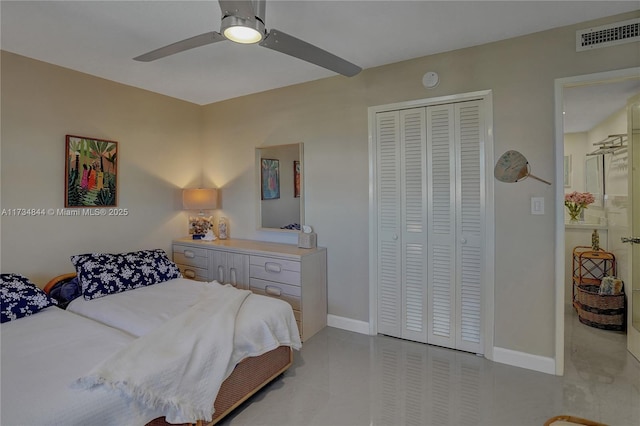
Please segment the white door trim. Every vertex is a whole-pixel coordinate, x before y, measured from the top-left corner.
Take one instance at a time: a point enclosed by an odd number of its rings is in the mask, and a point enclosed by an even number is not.
[[[555,199],[556,204],[555,217],[555,248],[556,252],[555,261],[555,314],[556,318],[555,325],[555,375],[564,375],[564,322],[565,302],[564,298],[565,248],[564,238],[565,234],[564,215],[564,187],[556,184]],[[563,111],[563,88],[591,83],[614,81],[618,79],[632,78],[640,75],[640,67],[631,68],[556,79],[554,84],[555,96],[555,182],[563,182],[564,176],[564,134]]]
[[[375,145],[375,121],[376,114],[382,112],[474,100],[484,100],[486,108],[486,131],[483,150],[484,158],[483,171],[486,179],[485,190],[485,213],[484,222],[485,242],[484,246],[486,251],[483,281],[486,285],[483,297],[483,312],[484,356],[493,361],[494,321],[495,240],[494,182],[493,175],[494,154],[493,149],[493,103],[491,90],[483,90],[474,92],[374,106],[368,108],[369,131],[368,135],[369,151],[369,334],[374,335],[378,333],[377,320],[377,296],[378,292],[377,261],[377,213],[376,184],[377,180],[376,169],[377,160]]]

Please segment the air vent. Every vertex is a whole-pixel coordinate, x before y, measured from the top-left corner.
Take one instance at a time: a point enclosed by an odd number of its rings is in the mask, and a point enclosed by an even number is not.
[[[576,34],[576,51],[581,51],[627,43],[636,42],[640,41],[640,18],[630,20],[577,31]]]

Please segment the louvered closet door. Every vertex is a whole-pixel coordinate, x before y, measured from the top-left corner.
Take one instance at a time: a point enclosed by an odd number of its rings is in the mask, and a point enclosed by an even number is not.
[[[484,183],[483,155],[484,147],[484,119],[480,101],[459,103],[455,105],[456,134],[455,145],[458,151],[456,156],[457,180],[456,220],[458,241],[456,253],[457,265],[457,295],[456,299],[457,323],[456,348],[470,352],[483,353],[481,288],[483,272],[483,258],[482,243],[483,239]]]
[[[428,327],[428,343],[455,348],[455,327],[456,314],[455,305],[456,283],[456,236],[455,195],[456,187],[455,136],[454,109],[453,104],[427,108],[427,171],[428,203],[431,208],[428,224],[428,304],[429,308]]]
[[[400,173],[400,139],[399,112],[390,112],[376,114],[377,170],[377,193],[378,199],[377,206],[378,228],[377,254],[378,296],[378,332],[401,338],[402,322],[401,260],[401,234],[400,229],[401,219],[400,200],[401,196]]]
[[[482,139],[484,131],[481,102],[473,101],[427,108],[427,169],[428,203],[431,208],[428,224],[428,310],[429,314],[428,343],[483,354],[481,324],[481,291],[483,254],[481,248],[482,240],[484,171],[482,167]]]
[[[378,164],[378,220],[379,224],[378,241],[378,271],[379,283],[378,314],[379,332],[416,341],[426,342],[426,283],[424,278],[426,271],[426,190],[425,186],[426,138],[424,107],[396,112],[377,114]]]
[[[378,331],[383,334],[483,354],[482,313],[482,284],[484,255],[482,251],[484,213],[484,120],[481,100],[380,113],[376,115],[378,250]]]
[[[423,342],[427,343],[426,309],[427,305],[426,260],[427,209],[426,204],[427,195],[426,188],[426,134],[425,111],[424,107],[400,111],[401,181],[401,189],[402,266],[401,273],[403,309],[402,338]]]

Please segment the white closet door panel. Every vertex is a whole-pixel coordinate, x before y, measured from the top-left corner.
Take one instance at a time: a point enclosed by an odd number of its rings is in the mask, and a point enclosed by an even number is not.
[[[378,170],[378,219],[380,228],[385,232],[399,232],[400,220],[400,139],[399,116],[397,112],[377,114]]]
[[[427,256],[428,308],[428,343],[451,347],[455,347],[455,211],[455,152],[453,143],[454,137],[454,110],[452,105],[426,107],[427,137],[427,170],[428,204],[431,208],[428,218],[428,252]]]
[[[401,263],[401,215],[400,192],[401,188],[400,177],[400,135],[399,116],[398,112],[378,113],[376,119],[377,165],[378,229],[378,329],[380,333],[401,337],[402,324]]]
[[[427,295],[425,278],[426,274],[426,189],[425,185],[426,139],[425,112],[424,108],[413,109],[400,111],[401,180],[402,248],[402,279],[401,283],[403,299],[403,328],[401,337],[422,342],[427,342],[426,319]]]
[[[404,318],[403,335],[401,337],[417,341],[426,342],[425,307],[426,290],[424,276],[424,262],[425,257],[423,244],[413,244],[409,243],[404,245],[403,260],[403,282]]]
[[[455,253],[451,245],[445,245],[441,246],[430,244],[429,247],[431,254],[429,258],[429,284],[428,288],[429,296],[429,306],[428,343],[444,346],[452,347],[455,340],[454,328],[455,324],[453,316],[454,309],[455,293],[452,288],[454,282],[455,272]]]
[[[430,236],[443,236],[448,239],[453,234],[455,217],[452,211],[452,206],[455,201],[454,194],[455,174],[454,150],[451,142],[454,138],[453,115],[453,107],[449,106],[433,107],[427,108],[427,119],[428,127],[427,131],[428,171],[428,188],[430,189],[428,202],[431,207],[430,228]]]
[[[481,283],[482,255],[481,250],[477,247],[469,247],[463,245],[461,252],[461,284],[459,293],[460,313],[460,321],[457,347],[462,350],[471,351],[471,352],[482,353],[481,339]]]
[[[426,191],[424,179],[426,154],[425,113],[424,108],[406,110],[400,111],[401,130],[402,184],[403,230],[408,234],[419,234],[421,239],[426,229]]]
[[[456,326],[456,348],[477,353],[483,353],[481,329],[482,267],[483,257],[481,248],[484,217],[482,213],[483,209],[484,188],[482,151],[484,130],[481,103],[477,101],[455,104],[457,161],[458,176],[457,183],[457,234],[459,242],[456,255],[458,288],[456,304],[456,309],[459,313]]]

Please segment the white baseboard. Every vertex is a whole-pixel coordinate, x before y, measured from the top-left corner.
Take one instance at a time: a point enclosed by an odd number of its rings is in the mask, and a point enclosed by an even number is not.
[[[540,356],[498,347],[493,347],[493,361],[545,373],[555,375],[555,361],[553,358]]]
[[[327,316],[327,325],[331,327],[337,328],[362,334],[369,334],[369,323],[367,322],[352,319],[329,314]]]
[[[518,367],[555,375],[555,361],[553,358],[540,356],[498,347],[493,347],[493,361],[496,362]],[[369,334],[369,324],[370,323],[329,314],[327,316],[327,325],[332,327],[367,335]]]

